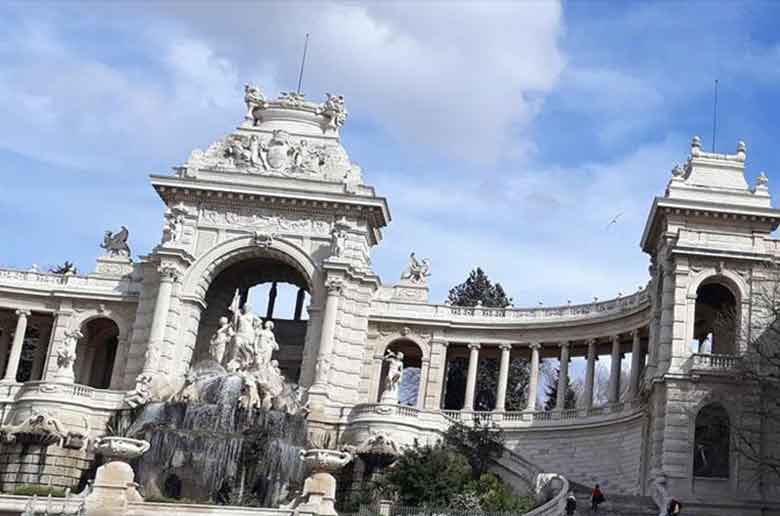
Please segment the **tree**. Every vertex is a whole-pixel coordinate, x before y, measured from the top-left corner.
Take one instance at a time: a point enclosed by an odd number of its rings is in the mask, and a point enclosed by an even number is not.
[[[385,489],[396,493],[401,504],[413,506],[445,507],[463,488],[471,479],[470,469],[465,457],[456,453],[451,449],[441,444],[433,446],[420,446],[416,441],[413,446],[406,449],[385,476],[383,482]]]
[[[556,368],[552,381],[548,383],[547,387],[546,398],[544,406],[544,411],[550,411],[556,408],[558,392],[558,386],[560,375],[560,368]],[[576,403],[577,395],[572,385],[571,379],[567,377],[567,387],[564,399],[564,409],[569,409],[576,408]]]
[[[450,289],[448,296],[448,303],[454,306],[475,306],[480,302],[482,306],[491,307],[497,307],[502,308],[512,304],[512,299],[508,297],[500,283],[493,284],[481,268],[478,267],[471,271],[468,278],[462,283]]]
[[[491,463],[502,456],[504,449],[504,440],[503,431],[499,428],[477,419],[474,426],[467,426],[460,423],[452,424],[445,434],[445,443],[466,459],[471,469],[471,475],[474,480],[478,480],[488,469]]]

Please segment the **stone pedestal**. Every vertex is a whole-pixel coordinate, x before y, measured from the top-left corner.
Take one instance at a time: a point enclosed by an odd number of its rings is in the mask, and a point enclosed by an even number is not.
[[[336,516],[335,504],[336,490],[336,480],[333,473],[338,471],[350,462],[353,458],[350,453],[341,451],[322,449],[313,449],[301,451],[301,458],[310,473],[305,480],[302,493],[289,505],[280,508],[285,509],[293,509],[298,513],[311,513],[324,516]]]
[[[136,489],[134,481],[134,472],[129,464],[118,461],[111,461],[98,468],[92,490],[85,502],[86,516],[113,516],[127,513],[128,502],[143,501]]]
[[[133,265],[132,261],[129,257],[117,256],[103,256],[96,260],[95,274],[109,276],[124,276],[133,272]]]

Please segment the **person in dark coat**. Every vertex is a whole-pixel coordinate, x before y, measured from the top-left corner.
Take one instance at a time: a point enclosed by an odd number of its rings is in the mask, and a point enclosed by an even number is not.
[[[681,510],[682,506],[681,503],[674,499],[671,499],[668,504],[667,509],[667,516],[676,516],[681,514]]]
[[[591,501],[592,505],[591,508],[592,512],[598,512],[598,506],[606,500],[598,484],[597,483],[592,491]]]
[[[576,511],[576,506],[577,504],[575,496],[571,492],[567,499],[565,509],[567,515],[570,516],[574,515]]]

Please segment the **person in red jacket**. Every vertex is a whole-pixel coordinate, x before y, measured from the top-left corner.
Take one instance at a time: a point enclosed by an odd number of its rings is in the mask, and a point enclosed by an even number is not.
[[[598,506],[605,501],[605,498],[597,483],[592,491],[591,503],[592,501],[592,512],[598,512]]]

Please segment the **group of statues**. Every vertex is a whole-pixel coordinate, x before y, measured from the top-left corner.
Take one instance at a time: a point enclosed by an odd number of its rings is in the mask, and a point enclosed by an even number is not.
[[[210,340],[209,353],[211,359],[225,368],[227,372],[241,376],[244,383],[241,399],[242,406],[247,409],[274,406],[274,399],[280,399],[285,392],[286,385],[277,360],[272,359],[273,352],[279,349],[273,330],[274,326],[272,321],[264,321],[252,312],[252,306],[245,304],[234,317],[232,322],[226,317],[220,317],[218,328]]]
[[[227,317],[221,317],[219,321],[219,327],[210,340],[209,354],[214,361],[222,365],[230,372],[255,370],[270,364],[273,352],[279,349],[273,330],[274,326],[272,321],[264,322],[252,312],[252,307],[246,303],[240,310],[232,324]]]

